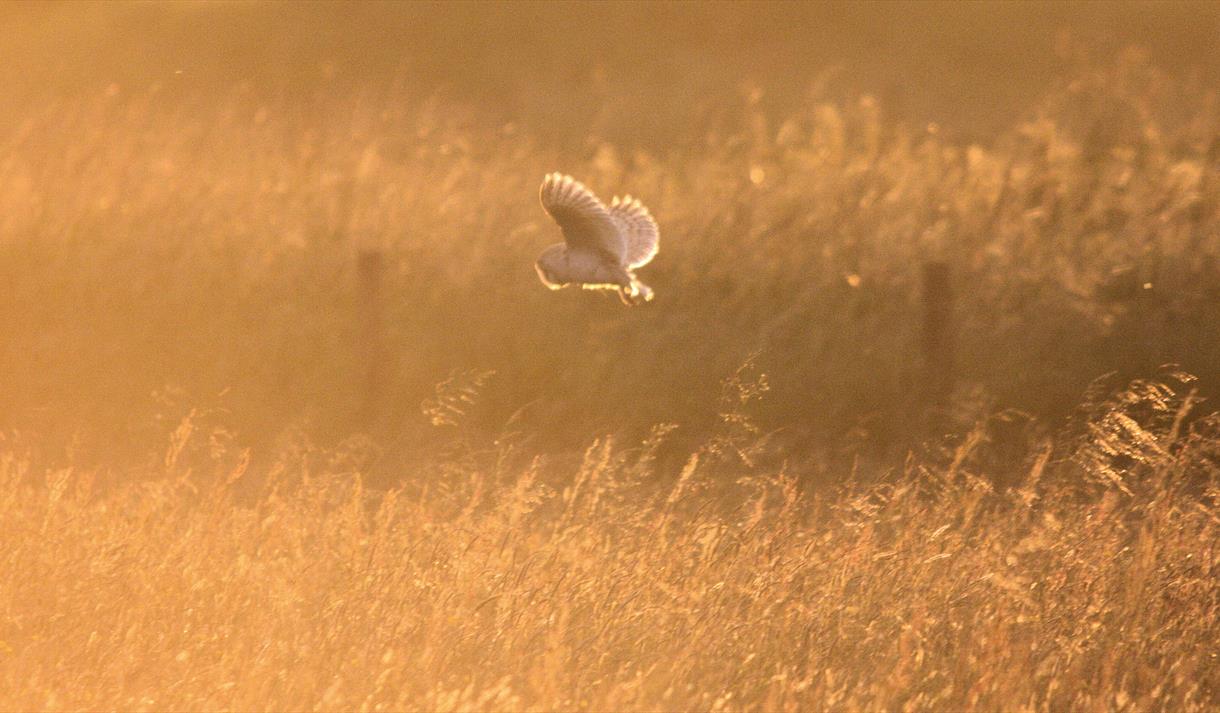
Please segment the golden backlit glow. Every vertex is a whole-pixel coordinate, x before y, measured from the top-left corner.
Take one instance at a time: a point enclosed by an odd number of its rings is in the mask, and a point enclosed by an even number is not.
[[[0,667],[0,710],[651,711],[1218,710],[1220,701],[1220,175],[1220,5],[1212,3],[15,3],[0,5]]]

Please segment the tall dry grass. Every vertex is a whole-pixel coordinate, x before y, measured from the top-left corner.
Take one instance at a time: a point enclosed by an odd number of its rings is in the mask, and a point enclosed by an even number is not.
[[[999,444],[986,421],[943,457],[927,457],[871,485],[856,481],[828,491],[802,487],[799,473],[745,463],[732,448],[748,445],[730,428],[691,454],[679,477],[659,479],[652,466],[664,430],[641,445],[599,439],[571,463],[509,452],[468,452],[424,471],[402,473],[403,485],[388,491],[367,490],[351,453],[326,452],[298,441],[263,467],[210,441],[208,423],[191,419],[176,429],[153,479],[99,489],[99,474],[73,466],[41,472],[10,443],[0,459],[0,661],[0,708],[19,710],[965,710],[1213,710],[1220,702],[1220,576],[1220,421],[1189,416],[1198,403],[1187,385],[1145,381],[1086,405],[1076,426],[1012,459],[1021,471],[1002,485],[985,464]]]
[[[0,139],[0,270],[6,427],[36,430],[99,452],[158,433],[147,424],[201,405],[228,410],[241,438],[265,443],[290,422],[337,440],[360,428],[361,378],[355,251],[372,247],[386,255],[381,417],[371,430],[382,440],[432,438],[417,405],[455,371],[495,371],[468,426],[491,439],[510,426],[546,436],[546,448],[569,448],[600,432],[641,436],[657,421],[682,422],[689,446],[715,418],[717,383],[755,351],[775,388],[761,421],[796,444],[857,438],[901,450],[924,434],[911,421],[926,405],[921,394],[919,264],[947,260],[955,290],[960,424],[969,425],[980,403],[1017,407],[1041,415],[1063,414],[1093,377],[1112,370],[1133,378],[1171,361],[1201,376],[1203,393],[1216,394],[1220,215],[1215,92],[1160,73],[1134,53],[1108,68],[1081,70],[990,144],[960,144],[945,130],[887,119],[886,107],[868,96],[845,105],[817,98],[792,116],[770,116],[754,92],[718,105],[662,152],[600,142],[569,148],[538,141],[521,125],[487,123],[474,108],[393,85],[319,85],[313,92],[271,95],[240,85],[216,97],[164,84],[104,87],[83,98],[36,101]],[[538,177],[557,168],[574,173],[601,192],[643,195],[663,227],[663,252],[646,273],[661,297],[649,310],[624,311],[592,294],[539,291],[530,262],[557,235],[535,201]]]
[[[892,98],[845,91],[833,71],[778,76],[781,89],[713,76],[686,83],[653,112],[646,98],[669,94],[668,72],[709,51],[693,33],[687,55],[665,49],[663,26],[690,18],[661,8],[631,50],[664,48],[668,64],[650,68],[629,50],[610,61],[639,75],[568,61],[568,50],[589,50],[578,32],[513,70],[522,84],[460,92],[412,82],[409,70],[354,78],[326,61],[253,71],[247,82],[201,82],[192,72],[258,63],[189,47],[208,56],[180,76],[157,64],[110,78],[155,31],[136,22],[94,73],[42,88],[34,72],[0,116],[0,709],[625,709],[1031,709],[1209,710],[1217,708],[1217,512],[1220,427],[1206,397],[1220,394],[1220,115],[1207,77],[1163,72],[1138,51],[1076,68],[992,136],[914,120]],[[642,197],[662,224],[662,255],[643,272],[659,299],[636,311],[596,294],[542,290],[530,262],[557,235],[535,200],[540,176],[569,171],[602,193]],[[949,266],[955,390],[944,401],[931,391],[921,353],[920,275],[929,261]],[[381,330],[375,350],[355,267],[361,250],[381,254]],[[85,8],[74,38],[91,37],[117,16],[104,5]],[[0,58],[32,55],[2,26]],[[438,83],[487,62],[458,52],[459,64]],[[463,32],[473,5],[449,17],[446,32]],[[310,20],[325,28],[336,9],[315,6]],[[370,352],[382,356],[368,391]],[[722,5],[713,17],[749,19]],[[5,17],[45,15],[29,5]]]

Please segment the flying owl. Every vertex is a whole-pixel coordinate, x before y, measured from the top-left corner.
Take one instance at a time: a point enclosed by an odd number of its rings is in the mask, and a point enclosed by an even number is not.
[[[659,228],[647,208],[631,196],[615,197],[608,208],[584,185],[567,175],[552,173],[545,177],[540,189],[542,206],[562,230],[564,242],[550,246],[542,252],[536,263],[536,270],[543,283],[553,291],[573,284],[585,289],[615,290],[626,305],[637,305],[653,299],[653,290],[638,280],[633,271],[649,263],[659,250]]]

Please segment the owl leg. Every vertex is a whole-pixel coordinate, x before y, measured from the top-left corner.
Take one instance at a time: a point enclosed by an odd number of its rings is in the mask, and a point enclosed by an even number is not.
[[[624,304],[631,306],[637,306],[651,300],[654,294],[651,288],[636,279],[633,278],[628,285],[620,287],[618,291],[621,299]]]
[[[654,293],[652,289],[644,283],[634,280],[633,283],[633,287],[635,288],[636,298],[642,302],[647,302],[652,300],[654,296]]]

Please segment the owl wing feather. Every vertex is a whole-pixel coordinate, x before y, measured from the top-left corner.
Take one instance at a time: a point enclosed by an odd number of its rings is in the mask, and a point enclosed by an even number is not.
[[[608,212],[624,237],[626,245],[624,264],[629,270],[647,265],[659,251],[659,229],[649,210],[637,199],[628,195],[622,198],[615,197]]]
[[[583,184],[569,176],[552,172],[545,177],[540,189],[540,199],[545,210],[561,228],[565,241],[570,248],[594,251],[605,255],[620,265],[624,262],[628,246],[624,232],[603,203]]]

